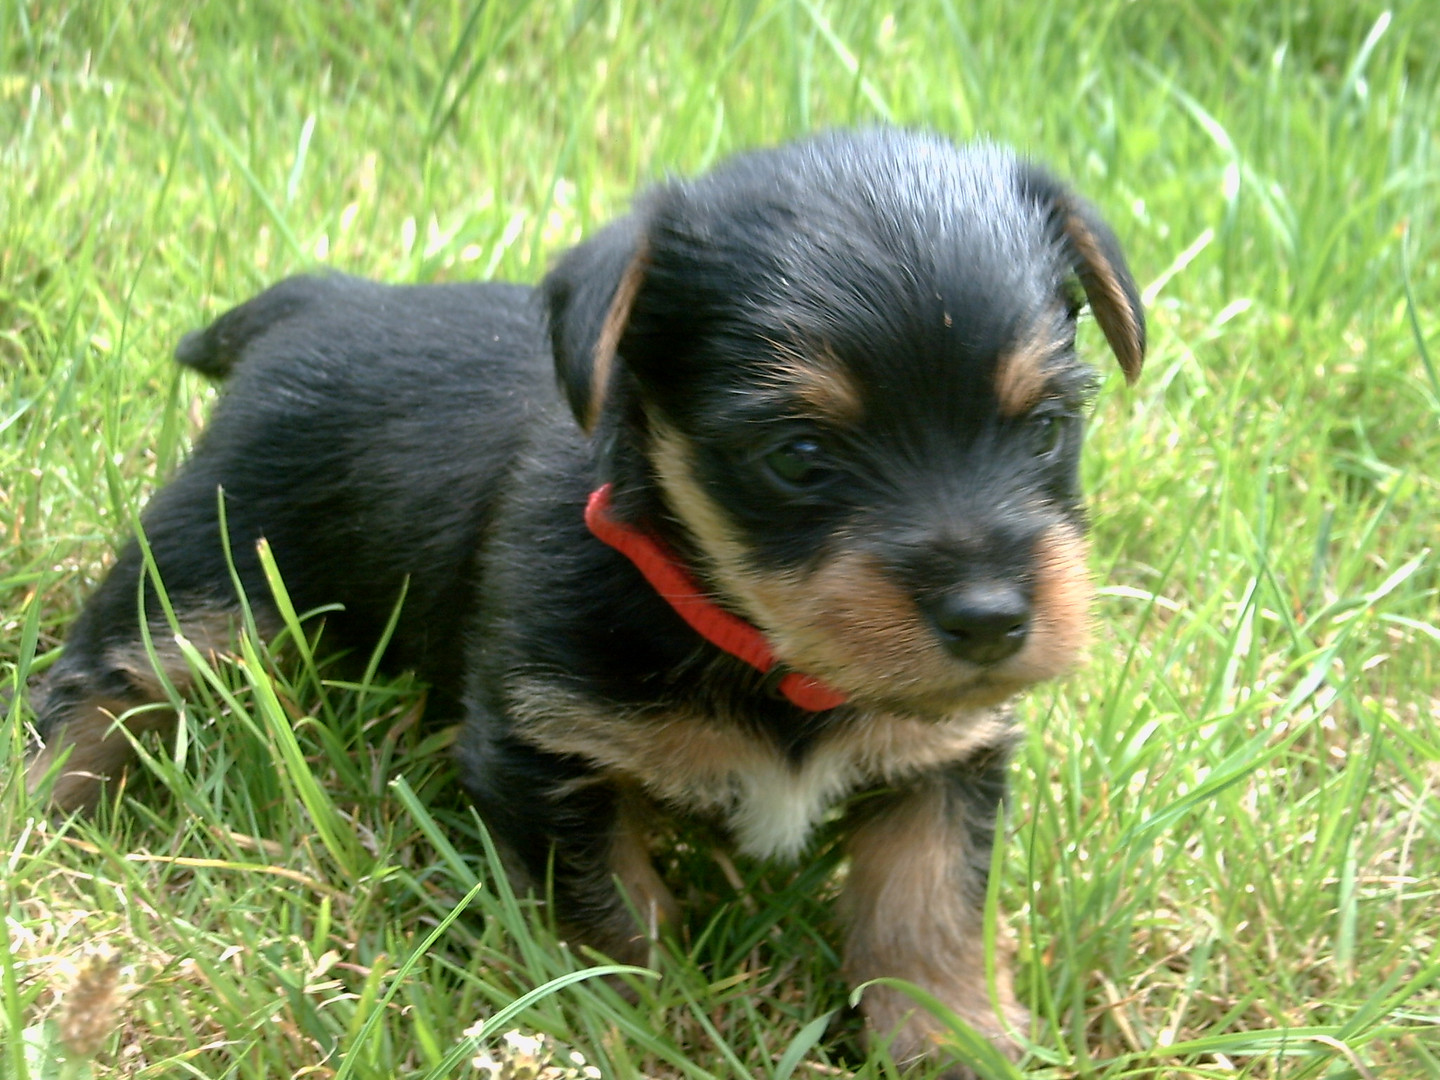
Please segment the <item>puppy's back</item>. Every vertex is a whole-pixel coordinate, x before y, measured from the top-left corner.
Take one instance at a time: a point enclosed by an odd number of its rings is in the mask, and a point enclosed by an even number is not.
[[[339,273],[290,277],[227,311],[204,328],[186,334],[173,353],[177,362],[216,380],[226,379],[244,358],[260,354],[311,353],[321,341],[352,356],[355,345],[361,353],[374,351],[380,343],[392,351],[405,351],[408,346],[423,351],[483,352],[487,333],[510,323],[507,336],[528,336],[534,316],[528,287],[497,283],[394,286]]]

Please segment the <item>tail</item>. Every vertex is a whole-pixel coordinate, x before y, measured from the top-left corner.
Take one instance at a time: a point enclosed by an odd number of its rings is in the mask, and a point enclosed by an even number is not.
[[[250,344],[274,325],[293,316],[319,298],[331,284],[327,277],[297,276],[285,280],[222,315],[207,327],[186,334],[175,349],[174,357],[177,362],[216,380],[223,380],[243,357]]]

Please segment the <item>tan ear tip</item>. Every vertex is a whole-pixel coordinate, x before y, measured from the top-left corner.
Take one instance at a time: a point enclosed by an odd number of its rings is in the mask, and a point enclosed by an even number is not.
[[[1134,348],[1119,356],[1120,366],[1126,382],[1128,386],[1134,386],[1139,380],[1144,364],[1146,353],[1146,344],[1142,341],[1136,344]]]
[[[1117,288],[1103,291],[1098,289],[1090,293],[1090,307],[1128,384],[1135,385],[1141,373],[1147,352],[1146,328],[1144,318],[1136,303]]]
[[[581,430],[587,437],[594,434],[605,404],[606,383],[609,374],[607,361],[604,371],[592,373],[591,391],[588,404],[583,417],[579,418]]]

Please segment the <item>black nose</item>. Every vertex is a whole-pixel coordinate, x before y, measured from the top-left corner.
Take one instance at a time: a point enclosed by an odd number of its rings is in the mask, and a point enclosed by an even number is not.
[[[1029,629],[1031,609],[1028,597],[1019,589],[1005,584],[984,584],[959,587],[925,600],[921,605],[933,624],[944,647],[957,658],[979,665],[995,664],[1017,652],[1024,643]]]

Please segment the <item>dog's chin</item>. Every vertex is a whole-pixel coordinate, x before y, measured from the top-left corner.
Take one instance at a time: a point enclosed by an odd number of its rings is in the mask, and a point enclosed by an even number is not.
[[[917,678],[911,673],[896,673],[890,677],[874,677],[847,686],[845,679],[836,679],[833,684],[845,694],[852,705],[862,710],[894,713],[939,721],[952,719],[960,715],[993,709],[1038,684],[1065,675],[1079,664],[1077,658],[1068,663],[1040,670],[1030,664],[1002,663],[993,667],[980,668],[967,664],[956,664],[957,669],[945,678]]]
[[[901,692],[875,692],[875,688],[857,689],[850,697],[851,704],[863,710],[892,713],[939,721],[953,719],[960,715],[985,711],[1001,705],[1031,686],[1031,682],[981,677],[961,687],[918,687]]]

